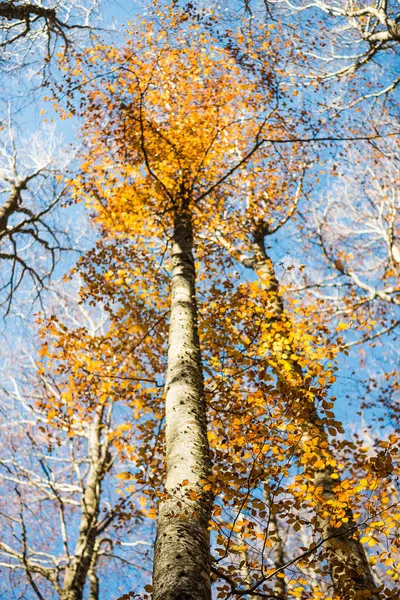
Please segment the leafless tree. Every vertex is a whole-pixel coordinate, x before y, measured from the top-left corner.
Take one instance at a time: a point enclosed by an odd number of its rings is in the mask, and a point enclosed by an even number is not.
[[[244,0],[242,6],[249,20],[251,30],[256,22],[279,23],[279,35],[287,36],[288,45],[297,49],[298,64],[291,64],[288,70],[296,87],[302,87],[304,82],[332,82],[336,90],[330,97],[331,107],[334,113],[365,102],[374,105],[378,99],[392,99],[400,80],[397,74],[396,64],[398,60],[400,36],[400,13],[394,0],[363,0],[357,3],[350,0]],[[357,85],[353,77],[357,77]]]
[[[116,475],[130,467],[128,438],[117,435],[118,427],[126,415],[111,397],[100,402],[97,398],[85,396],[80,407],[74,401],[74,408],[69,407],[65,395],[66,390],[56,376],[38,370],[33,358],[27,354],[18,376],[15,361],[5,361],[2,369],[3,381],[0,416],[1,439],[0,454],[0,518],[2,533],[0,544],[0,572],[3,591],[11,584],[16,598],[75,600],[100,600],[101,581],[108,582],[107,574],[118,568],[118,582],[108,583],[117,593],[125,575],[130,575],[130,590],[133,573],[139,586],[142,573],[148,573],[150,541],[137,535],[143,516],[137,501],[140,488],[121,495],[116,492],[117,482]],[[97,333],[103,332],[104,320],[95,321],[83,307],[73,310],[73,299],[68,298],[65,308],[66,314],[88,318],[88,325]]]
[[[99,0],[63,0],[49,1],[35,0],[29,1],[12,0],[0,2],[0,60],[1,67],[9,72],[19,66],[25,66],[32,65],[35,58],[41,57],[42,63],[39,67],[40,71],[48,64],[54,53],[61,45],[66,49],[82,31],[86,30],[90,31],[92,23],[99,5]]]
[[[357,320],[363,335],[350,343],[358,344],[395,331],[400,323],[400,289],[399,285],[400,269],[400,197],[398,191],[399,169],[395,144],[392,143],[392,156],[385,157],[376,151],[372,158],[353,150],[351,163],[358,168],[351,167],[351,174],[344,168],[342,173],[337,172],[330,179],[327,193],[310,209],[312,223],[308,235],[321,250],[320,261],[316,259],[306,275],[306,282],[301,283],[302,275],[297,279],[297,290],[303,294],[308,289],[331,312],[332,318],[352,318]]]
[[[0,280],[1,303],[8,313],[16,291],[24,288],[29,302],[40,295],[47,283],[63,250],[67,249],[66,223],[56,219],[56,207],[60,205],[64,197],[65,189],[60,179],[60,175],[65,169],[71,157],[67,151],[63,150],[61,141],[57,139],[54,129],[50,127],[44,127],[32,136],[24,136],[9,123],[0,142],[0,259],[3,265]]]

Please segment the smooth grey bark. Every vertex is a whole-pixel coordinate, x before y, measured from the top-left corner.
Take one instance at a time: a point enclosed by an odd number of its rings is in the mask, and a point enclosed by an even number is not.
[[[339,528],[332,527],[329,517],[324,516],[323,510],[319,511],[317,506],[315,525],[322,538],[326,539],[324,546],[335,592],[339,596],[347,600],[365,599],[372,600],[379,600],[380,596],[362,545],[359,540],[356,524],[350,508],[346,514],[348,521]],[[318,436],[323,444],[328,455],[333,456],[324,427],[318,415],[315,405],[301,395],[304,379],[302,369],[295,360],[289,359],[291,375],[298,381],[298,386],[292,389],[292,385],[277,371],[278,385],[289,400],[291,415],[300,422],[303,433],[303,441]],[[284,315],[284,307],[282,298],[279,293],[279,283],[276,277],[274,266],[265,249],[265,235],[269,232],[261,222],[255,229],[253,237],[253,257],[243,258],[242,263],[256,273],[270,295],[268,309],[273,314],[272,318],[281,319]],[[330,478],[335,469],[326,465],[323,469],[315,470],[314,485],[322,489],[322,497],[325,502],[335,498],[334,488],[341,480]],[[302,452],[302,444],[299,445],[298,453]]]
[[[198,335],[197,312],[195,293],[195,270],[193,254],[193,237],[191,215],[183,209],[175,216],[172,255],[171,304],[166,392],[166,496],[160,503],[153,573],[153,600],[211,600],[209,521],[211,515],[212,499],[210,493],[202,491],[202,483],[210,473],[211,467],[208,440],[201,355]]]

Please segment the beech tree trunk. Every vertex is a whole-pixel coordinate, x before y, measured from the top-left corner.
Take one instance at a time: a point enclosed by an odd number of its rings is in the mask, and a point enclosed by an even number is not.
[[[91,563],[88,573],[88,578],[90,583],[90,587],[89,596],[88,600],[99,600],[100,587],[99,580],[96,569],[97,566],[98,554],[101,541],[97,538],[95,545]]]
[[[344,600],[355,600],[360,599],[376,600],[380,598],[369,564],[362,545],[359,540],[352,512],[348,509],[346,515],[349,521],[338,528],[331,525],[329,516],[324,516],[323,503],[336,497],[332,487],[340,483],[340,479],[331,479],[334,469],[330,466],[326,466],[314,472],[314,485],[322,489],[321,496],[324,502],[320,505],[321,510],[316,509],[316,527],[322,538],[328,538],[324,545],[335,593]],[[318,436],[327,456],[332,456],[326,432],[317,412],[315,405],[301,395],[304,380],[302,370],[296,361],[288,359],[290,376],[299,383],[294,388],[292,383],[288,384],[284,377],[277,371],[279,385],[288,398],[294,418],[298,420],[304,433],[303,441]],[[242,260],[243,264],[256,272],[264,287],[270,294],[268,309],[278,319],[285,315],[282,298],[279,294],[279,283],[276,277],[273,264],[266,252],[264,240],[265,232],[262,224],[254,231],[253,257]],[[299,453],[301,453],[303,444],[299,444]]]
[[[89,578],[91,589],[91,599],[95,600],[98,595],[98,582],[95,571],[98,548],[98,537],[99,533],[97,529],[100,505],[101,489],[102,480],[107,469],[106,460],[107,444],[102,442],[102,425],[103,407],[101,407],[94,416],[88,440],[90,463],[85,490],[81,501],[82,509],[79,533],[74,553],[70,565],[66,568],[60,600],[82,600],[85,583]]]
[[[160,503],[153,573],[153,600],[211,600],[210,567],[210,547],[208,526],[211,513],[212,497],[202,490],[202,481],[209,475],[211,467],[208,441],[201,356],[198,335],[192,224],[190,214],[183,210],[175,217],[172,256],[171,304],[166,392],[166,496]]]
[[[268,506],[269,510],[269,522],[268,535],[269,539],[272,543],[272,548],[271,553],[275,569],[279,569],[283,567],[286,561],[285,562],[284,548],[276,515],[273,509],[273,503],[269,494],[265,494],[265,502]],[[287,586],[284,578],[276,577],[274,581],[273,588],[274,592],[280,600],[287,600]]]

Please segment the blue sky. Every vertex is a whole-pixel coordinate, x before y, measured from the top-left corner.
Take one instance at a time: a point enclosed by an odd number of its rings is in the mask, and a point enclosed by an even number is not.
[[[332,388],[332,394],[337,395],[336,416],[343,420],[346,431],[350,434],[363,425],[361,417],[357,413],[366,388],[362,381],[372,375],[381,380],[385,372],[399,360],[393,348],[396,341],[384,339],[378,341],[373,349],[366,345],[367,361],[366,366],[360,366],[358,347],[353,348],[349,356],[342,355],[339,359],[339,368],[337,381]],[[48,105],[42,101],[43,91],[38,91],[32,98],[28,96],[29,82],[22,83],[14,77],[11,82],[4,77],[3,86],[2,108],[4,109],[9,99],[5,97],[4,90],[7,86],[14,99],[13,117],[18,128],[26,134],[42,128],[43,119],[55,119],[55,125],[64,144],[75,144],[78,123],[74,120],[60,121]],[[295,224],[289,223],[268,241],[270,253],[279,277],[283,278],[287,267],[293,264],[297,267],[306,263],[308,269],[313,270],[315,258],[302,250],[302,238]],[[120,38],[123,23],[128,19],[143,11],[146,4],[127,1],[107,0],[102,9],[104,27],[113,31],[103,32],[106,40]],[[4,344],[5,355],[2,362],[4,368],[9,348],[27,347],[37,342],[26,334],[27,324],[31,323],[32,315],[26,316],[24,307],[19,307],[14,318],[9,321],[7,326],[3,324],[3,336],[7,335],[7,340]],[[113,577],[104,587],[104,598],[117,598],[119,594],[117,587],[123,582],[126,591],[133,590],[142,583],[140,576],[134,581],[121,573],[116,582]],[[92,243],[94,236],[86,222],[82,207],[73,207],[66,210],[64,220],[79,222],[88,229],[87,235],[82,238],[86,247]],[[314,186],[313,196],[303,199],[299,207],[300,212],[307,212],[309,205],[317,196],[324,197],[330,184],[329,177],[321,177],[319,184]],[[71,256],[66,255],[58,266],[55,275],[57,280],[70,268],[75,259]],[[385,64],[384,82],[396,72],[399,58],[395,53],[393,59]],[[314,93],[309,91],[299,95],[299,100],[309,103]],[[391,430],[391,424],[385,420],[378,425],[387,431]],[[225,6],[232,10],[236,9],[236,3],[227,2]],[[368,391],[370,398],[374,394],[378,397],[379,391],[374,392]],[[379,66],[374,68],[381,68],[384,58]],[[379,414],[379,407],[374,411]],[[41,115],[42,108],[46,113]],[[368,415],[363,416],[368,420]]]

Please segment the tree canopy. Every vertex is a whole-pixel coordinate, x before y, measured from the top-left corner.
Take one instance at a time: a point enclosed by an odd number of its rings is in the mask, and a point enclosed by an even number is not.
[[[53,106],[55,127],[78,127],[79,148],[73,158],[38,162],[32,146],[17,150],[30,158],[32,169],[17,169],[15,143],[3,147],[8,166],[0,234],[11,255],[12,281],[5,278],[7,322],[12,321],[26,270],[44,308],[30,327],[33,336],[18,343],[18,327],[13,324],[13,359],[4,359],[1,415],[5,433],[0,457],[1,511],[5,532],[0,544],[0,569],[9,576],[17,597],[101,600],[106,597],[166,600],[254,598],[344,600],[381,600],[398,597],[399,503],[398,351],[400,234],[397,191],[398,165],[397,87],[370,95],[381,84],[372,66],[375,56],[394,51],[393,63],[382,76],[385,85],[396,63],[395,17],[387,7],[297,6],[283,2],[217,7],[155,3],[126,24],[115,42],[99,32],[89,44],[69,42],[57,55],[58,74],[44,93]],[[86,242],[74,242],[80,257],[72,266],[70,258],[43,272],[45,257],[31,268],[20,240],[27,239],[53,256],[65,234],[62,212],[73,214],[67,238],[86,227]],[[331,57],[320,55],[329,22],[345,17],[352,44],[370,44],[356,56],[340,56],[341,68],[330,72]],[[27,206],[25,197],[34,179],[36,199],[48,190],[53,176],[55,199],[41,211]],[[50,226],[45,219],[60,194],[63,204]]]

